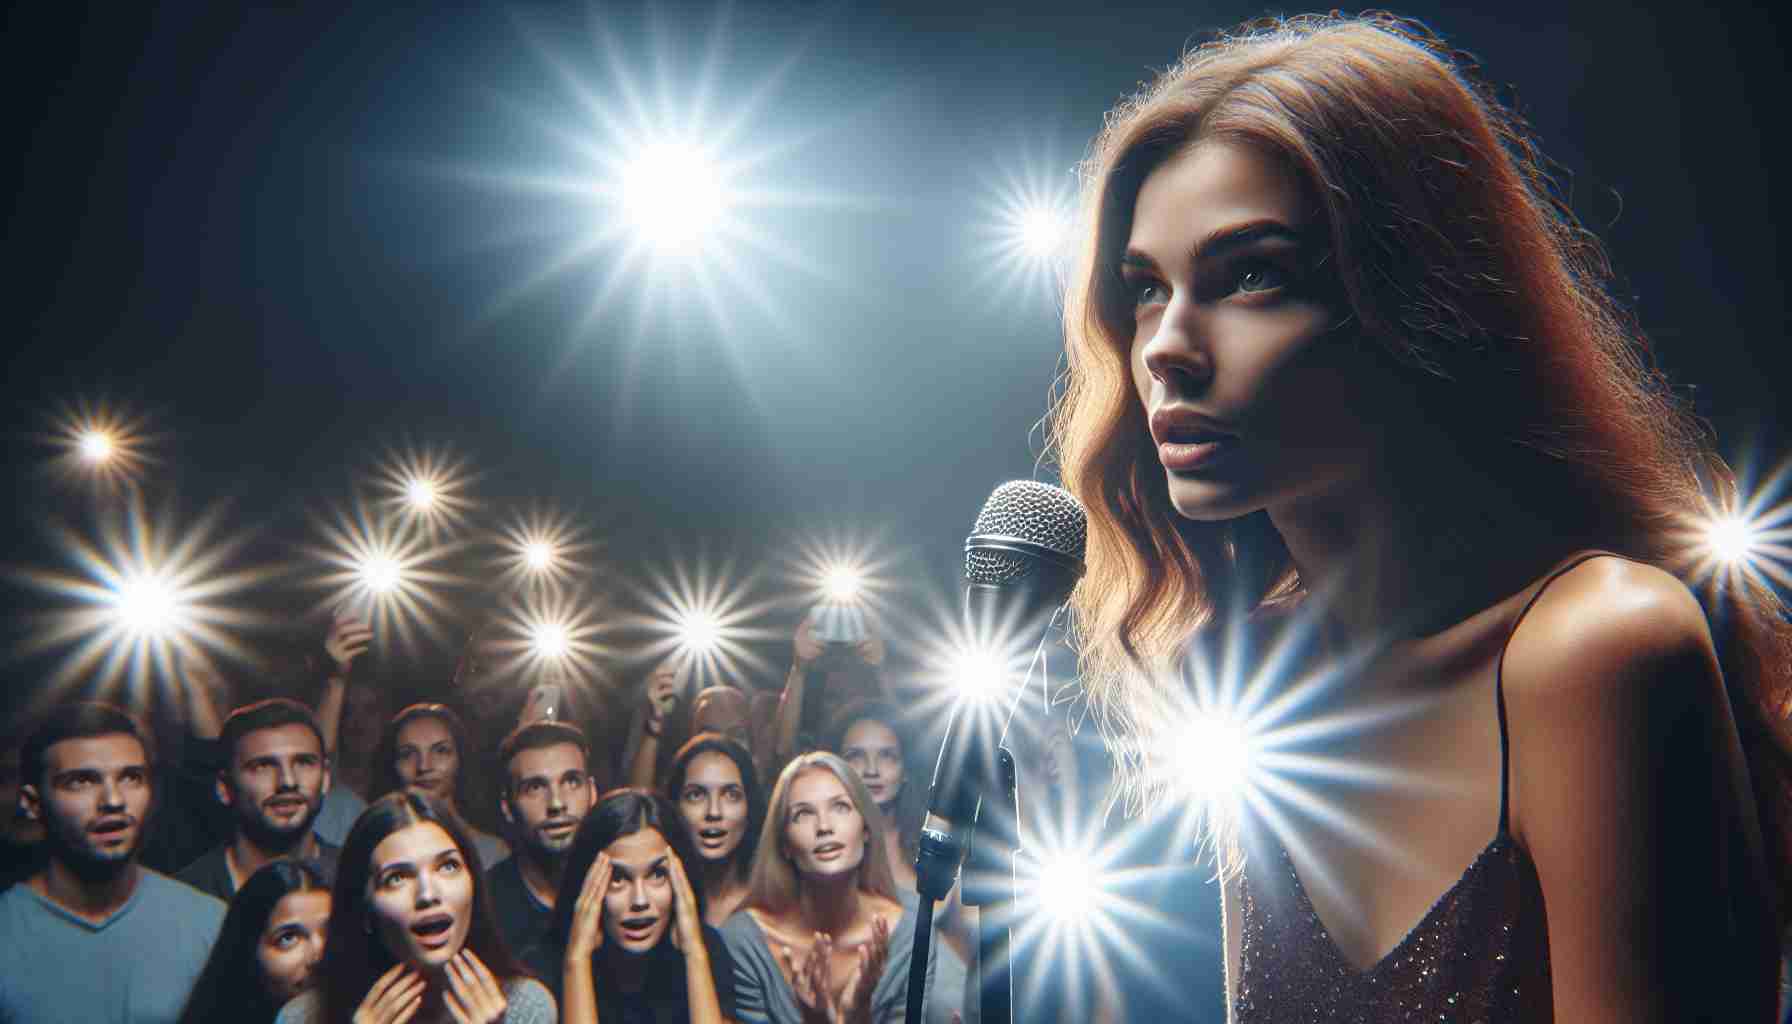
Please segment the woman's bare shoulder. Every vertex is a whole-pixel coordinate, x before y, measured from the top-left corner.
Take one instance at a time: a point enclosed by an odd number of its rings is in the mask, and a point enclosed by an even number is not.
[[[1697,599],[1677,577],[1655,566],[1616,557],[1591,558],[1549,582],[1509,639],[1504,662],[1505,686],[1509,699],[1530,702],[1580,698],[1648,672],[1647,667],[1706,653],[1713,647],[1709,627]]]

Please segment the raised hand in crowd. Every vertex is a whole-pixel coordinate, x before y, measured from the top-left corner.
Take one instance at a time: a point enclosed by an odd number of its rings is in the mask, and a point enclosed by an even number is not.
[[[659,755],[665,740],[664,735],[669,719],[680,703],[686,680],[686,667],[681,653],[675,652],[657,664],[645,681],[632,725],[627,750],[627,785],[651,789],[656,788]]]
[[[565,952],[565,960],[568,965],[588,964],[591,956],[602,948],[603,940],[602,916],[605,896],[613,873],[611,861],[607,854],[599,853],[586,875],[579,892]]]
[[[427,985],[422,975],[409,964],[401,962],[392,966],[373,985],[353,1015],[353,1024],[402,1024],[412,1019],[420,1007]]]
[[[327,751],[334,757],[338,751],[340,726],[349,676],[354,663],[368,648],[373,634],[370,626],[347,610],[339,608],[333,616],[323,644],[326,655],[326,678],[317,709],[317,716]]]

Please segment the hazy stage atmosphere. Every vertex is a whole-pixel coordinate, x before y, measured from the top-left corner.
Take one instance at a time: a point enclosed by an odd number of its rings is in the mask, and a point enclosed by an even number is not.
[[[1277,10],[1248,5],[684,4],[271,4],[15,5],[5,19],[13,323],[6,349],[5,736],[58,699],[101,695],[132,707],[168,747],[195,731],[193,687],[216,683],[237,702],[311,693],[334,659],[351,686],[380,688],[378,721],[418,700],[455,706],[483,757],[531,707],[544,672],[578,694],[598,786],[665,783],[660,717],[688,736],[697,692],[721,683],[743,691],[756,744],[826,736],[831,705],[773,722],[780,694],[805,670],[881,676],[879,697],[922,716],[904,737],[907,793],[925,785],[966,669],[959,609],[966,537],[986,497],[1005,480],[1059,481],[1042,423],[1065,366],[1064,282],[1080,245],[1077,171],[1110,108],[1216,31]],[[1423,3],[1399,7],[1478,59],[1534,130],[1580,220],[1603,240],[1660,368],[1692,403],[1785,551],[1792,434],[1786,290],[1785,32],[1751,6]],[[1016,963],[1017,1019],[1225,1020],[1217,885],[1173,816],[1083,813],[1062,847],[1085,857],[1045,881],[1073,904],[1045,906]],[[1051,655],[1054,704],[1022,775],[1046,789],[1071,776],[1088,808],[1099,804],[1113,768],[1076,695],[1073,652]],[[496,781],[460,795],[459,813],[490,838],[506,830]],[[478,697],[463,679],[482,627],[502,686]],[[350,619],[372,630],[352,669],[325,642]],[[1098,846],[1112,885],[1079,885]],[[855,608],[852,624],[811,615],[817,605]],[[1101,966],[1052,975],[1053,957]],[[676,692],[652,682],[677,660]]]

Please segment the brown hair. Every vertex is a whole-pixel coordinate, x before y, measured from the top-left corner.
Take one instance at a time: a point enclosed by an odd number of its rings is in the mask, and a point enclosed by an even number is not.
[[[816,770],[830,772],[842,783],[865,825],[866,850],[857,874],[857,888],[898,901],[893,875],[882,838],[881,814],[856,772],[843,760],[831,752],[813,751],[794,758],[781,772],[770,798],[770,806],[757,841],[745,904],[776,914],[785,912],[797,903],[801,881],[784,843],[784,831],[789,822],[789,788],[800,775]]]
[[[1288,551],[1263,511],[1219,523],[1177,517],[1128,373],[1133,311],[1118,270],[1138,192],[1150,171],[1205,139],[1250,145],[1283,159],[1305,185],[1330,244],[1328,277],[1341,315],[1339,338],[1410,382],[1412,399],[1469,464],[1525,501],[1548,500],[1546,519],[1562,542],[1610,549],[1666,569],[1703,588],[1780,893],[1787,879],[1787,697],[1792,685],[1792,647],[1779,598],[1756,578],[1699,580],[1696,517],[1736,508],[1735,478],[1713,451],[1710,434],[1669,391],[1632,313],[1608,291],[1613,275],[1600,242],[1579,223],[1523,122],[1478,76],[1473,62],[1416,22],[1376,13],[1262,19],[1218,35],[1113,111],[1083,167],[1085,238],[1065,296],[1067,367],[1048,421],[1064,484],[1088,509],[1087,573],[1072,599],[1085,676],[1103,730],[1119,753],[1136,802],[1151,794],[1138,732],[1164,691],[1163,672],[1194,632],[1302,590]]]

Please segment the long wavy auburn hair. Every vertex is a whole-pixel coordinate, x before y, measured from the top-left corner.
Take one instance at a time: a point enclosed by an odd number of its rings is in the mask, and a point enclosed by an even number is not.
[[[1789,733],[1792,651],[1784,605],[1756,574],[1727,572],[1702,557],[1705,521],[1739,508],[1734,475],[1713,450],[1711,433],[1670,391],[1630,310],[1609,292],[1614,276],[1601,243],[1579,223],[1524,122],[1479,77],[1473,61],[1415,21],[1374,13],[1261,19],[1219,34],[1112,112],[1082,167],[1084,238],[1065,298],[1067,364],[1048,418],[1050,447],[1066,487],[1089,509],[1087,571],[1072,598],[1073,618],[1091,703],[1136,806],[1156,794],[1144,730],[1169,694],[1174,665],[1190,640],[1302,589],[1289,552],[1263,511],[1219,523],[1190,521],[1175,513],[1129,373],[1133,309],[1118,270],[1138,192],[1150,171],[1205,139],[1249,145],[1278,156],[1303,180],[1330,244],[1326,283],[1340,311],[1334,338],[1402,376],[1417,407],[1470,466],[1537,510],[1563,543],[1610,549],[1675,573],[1702,597],[1714,633],[1767,844],[1778,922],[1787,922]]]

